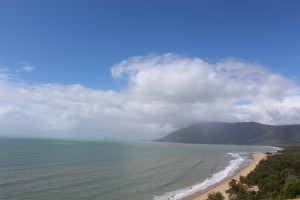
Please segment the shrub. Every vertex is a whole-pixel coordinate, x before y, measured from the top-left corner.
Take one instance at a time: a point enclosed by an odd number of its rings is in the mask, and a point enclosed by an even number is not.
[[[294,198],[298,195],[300,194],[300,179],[296,180],[295,182],[289,183],[283,188],[282,197],[283,199],[287,199]]]
[[[208,200],[225,200],[225,198],[221,192],[211,192],[213,193],[209,193],[207,198],[205,199]]]

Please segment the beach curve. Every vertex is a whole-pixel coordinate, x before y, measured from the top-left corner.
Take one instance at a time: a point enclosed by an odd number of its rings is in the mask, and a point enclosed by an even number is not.
[[[250,163],[246,166],[238,171],[231,177],[222,181],[215,185],[205,190],[188,197],[187,197],[182,200],[204,200],[206,199],[208,194],[214,192],[220,192],[224,195],[225,199],[226,200],[228,200],[229,199],[227,194],[225,191],[229,189],[229,181],[232,179],[240,180],[239,179],[240,176],[245,176],[255,169],[255,168],[259,163],[262,160],[267,158],[267,155],[264,153],[253,153],[251,155],[253,159],[251,163]]]

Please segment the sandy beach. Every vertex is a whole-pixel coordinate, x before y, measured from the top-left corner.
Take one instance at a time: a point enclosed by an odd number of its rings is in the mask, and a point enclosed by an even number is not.
[[[234,179],[239,180],[240,175],[241,176],[245,176],[253,170],[254,170],[257,165],[261,160],[266,158],[266,154],[262,153],[254,153],[253,155],[252,153],[253,159],[253,160],[250,164],[239,171],[232,177],[231,177],[207,190],[194,195],[185,199],[186,200],[204,200],[206,199],[208,194],[214,192],[220,192],[224,195],[226,200],[228,200],[228,196],[225,191],[228,189],[229,189],[228,184],[231,179]]]

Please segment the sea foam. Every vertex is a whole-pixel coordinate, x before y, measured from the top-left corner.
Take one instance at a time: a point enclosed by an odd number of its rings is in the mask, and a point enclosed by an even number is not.
[[[227,153],[235,159],[231,160],[229,165],[223,170],[214,174],[209,178],[200,183],[194,185],[189,187],[171,192],[169,192],[161,196],[156,196],[152,199],[155,200],[179,200],[185,197],[195,194],[195,193],[205,189],[223,180],[234,173],[241,165],[245,160],[245,159],[241,154],[235,153]]]

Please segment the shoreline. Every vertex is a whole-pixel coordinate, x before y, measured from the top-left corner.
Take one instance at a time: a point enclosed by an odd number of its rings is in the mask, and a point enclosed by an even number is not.
[[[230,180],[233,179],[239,180],[239,177],[242,176],[247,176],[250,172],[254,170],[257,165],[261,160],[266,159],[267,155],[264,153],[253,153],[251,155],[253,159],[248,165],[235,172],[235,174],[208,188],[202,191],[196,193],[190,196],[184,198],[181,200],[204,200],[206,199],[208,194],[214,192],[220,192],[224,195],[225,199],[226,200],[228,200],[228,196],[226,192],[225,192],[228,188],[229,190],[229,184],[228,186]]]

